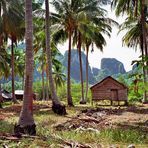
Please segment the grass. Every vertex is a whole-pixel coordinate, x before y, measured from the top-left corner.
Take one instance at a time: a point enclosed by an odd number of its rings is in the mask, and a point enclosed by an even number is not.
[[[125,148],[129,145],[133,143],[136,147],[137,148],[147,148],[148,142],[148,134],[144,132],[134,129],[124,129],[120,128],[112,129],[103,129],[98,133],[90,132],[86,131],[78,132],[76,130],[66,131],[57,131],[53,128],[56,124],[61,123],[70,119],[74,116],[81,110],[90,107],[88,106],[77,106],[74,108],[67,108],[68,115],[63,117],[56,115],[48,108],[40,109],[40,111],[36,111],[34,115],[37,127],[37,138],[34,139],[30,138],[24,138],[19,141],[1,140],[0,141],[0,145],[4,144],[8,146],[10,148],[15,148],[19,147],[24,148],[46,148],[51,147],[56,148],[60,147],[57,145],[61,143],[61,141],[57,138],[57,139],[53,137],[59,137],[60,137],[65,140],[69,141],[73,141],[86,144],[86,143],[93,146],[94,145],[98,145],[100,144],[104,146],[104,147],[108,147],[112,145],[116,145]],[[13,133],[13,126],[18,119],[19,114],[13,114],[11,118],[7,118],[3,120],[0,120],[0,133]],[[39,103],[40,105],[44,105],[46,103]]]
[[[87,132],[81,132],[79,133],[75,131],[67,131],[59,132],[58,135],[59,135],[64,139],[66,139],[79,142],[81,143],[83,143],[81,142],[90,144],[93,143],[97,144],[102,143],[111,143],[109,144],[116,143],[127,144],[127,145],[131,143],[143,145],[148,145],[148,135],[142,133],[142,132],[140,133],[135,130],[127,130],[123,131],[122,129],[106,129],[101,131],[99,132],[101,133]]]
[[[13,103],[11,101],[7,101],[3,103],[2,104],[3,108],[11,106]]]
[[[148,135],[145,133],[141,132],[131,129],[124,130],[122,129],[107,129],[100,132],[100,138],[103,139],[113,142],[131,143],[140,144],[148,144]]]
[[[12,133],[13,131],[13,124],[12,124],[9,122],[4,120],[0,120],[0,133]]]

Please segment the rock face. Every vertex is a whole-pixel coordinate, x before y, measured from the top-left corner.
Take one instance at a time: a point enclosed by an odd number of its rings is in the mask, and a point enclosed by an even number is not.
[[[132,71],[136,70],[138,66],[137,64],[134,64],[132,68]]]
[[[119,61],[114,58],[103,58],[101,61],[101,70],[104,70],[107,75],[112,75],[121,73],[119,74],[125,74],[126,73],[123,63]]]
[[[80,69],[79,62],[79,58],[77,50],[72,50],[71,53],[71,78],[75,80],[76,82],[80,82]],[[83,52],[81,53],[82,57],[82,64],[83,70],[82,68],[83,73],[83,77],[85,82],[86,76],[86,56]],[[91,70],[91,69],[90,65],[88,68],[88,72],[89,82],[90,84],[94,83],[95,80],[93,74]],[[68,51],[66,51],[63,57],[62,62],[63,66],[65,66],[66,71],[65,71],[67,75],[67,67],[68,55]]]
[[[98,75],[100,71],[100,69],[96,68],[93,67],[92,70],[93,76],[98,76]]]
[[[89,83],[92,84],[93,84],[99,80],[100,80],[108,76],[119,74],[125,74],[126,72],[123,63],[119,61],[114,58],[103,58],[101,61],[101,69],[96,68],[92,68],[92,71],[90,65],[89,66],[88,71]],[[75,80],[76,82],[80,82],[80,71],[79,62],[79,58],[77,50],[72,50],[71,53],[71,78]],[[62,62],[62,63],[65,68],[65,73],[67,76],[67,67],[68,55],[68,51],[66,51],[64,55],[59,57],[58,60]],[[82,51],[81,56],[82,54],[82,59],[83,75],[84,81],[85,83],[86,75],[86,56]]]

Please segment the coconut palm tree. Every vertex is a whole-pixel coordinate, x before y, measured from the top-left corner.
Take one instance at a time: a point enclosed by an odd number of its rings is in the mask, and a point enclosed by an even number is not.
[[[36,133],[35,126],[36,128],[35,123],[33,117],[32,106],[33,108],[33,97],[32,93],[33,75],[33,39],[33,31],[32,14],[32,1],[28,0],[26,0],[25,3],[25,19],[26,37],[25,35],[26,43],[26,52],[25,69],[25,82],[24,93],[23,104],[19,119],[18,123],[19,124],[15,126],[14,130],[16,134],[25,133],[31,135],[35,135]]]
[[[84,47],[86,50],[86,90],[85,101],[84,101],[85,103],[87,99],[88,87],[88,54],[90,45],[92,45],[92,47],[94,42],[96,46],[96,47],[102,51],[103,50],[103,46],[107,45],[106,44],[105,40],[102,34],[108,34],[106,35],[110,36],[111,30],[111,25],[117,25],[117,23],[113,20],[104,16],[106,16],[106,12],[107,11],[97,6],[103,2],[104,1],[99,1],[99,4],[97,1],[93,1],[95,2],[90,4],[93,5],[90,8],[92,7],[91,13],[88,11],[84,12],[84,16],[82,17],[81,18],[81,22],[85,17],[85,25],[83,22],[80,26],[80,29],[79,29],[81,33],[82,43]]]
[[[9,68],[9,58],[7,53],[4,47],[3,49],[3,46],[0,46],[0,109],[2,106],[2,100],[3,102],[2,98],[1,85],[1,79],[4,78],[8,78],[10,73]]]
[[[1,85],[1,79],[0,81],[0,108],[2,108],[2,103],[3,99],[2,98]]]
[[[146,56],[148,56],[147,42],[146,38],[147,38],[146,24],[145,7],[145,0],[129,0],[125,1],[121,0],[113,0],[112,5],[112,6],[117,9],[115,11],[117,16],[121,14],[122,13],[127,13],[129,18],[128,19],[128,23],[127,29],[130,25],[129,24],[130,24],[129,17],[132,21],[131,22],[131,27],[133,24],[133,19],[138,19],[141,21],[136,25],[134,29],[132,29],[127,33],[125,37],[125,41],[127,42],[127,39],[132,40],[136,37],[135,34],[137,34],[138,34],[140,30],[141,32],[135,41],[136,46],[139,39],[140,47],[141,49],[143,54]],[[148,79],[148,70],[144,68],[143,67],[143,71],[145,84]],[[144,103],[148,102],[147,101],[147,93],[148,92],[144,91],[143,100]],[[133,32],[136,27],[138,27],[138,24],[140,25],[139,31],[135,30],[137,31],[135,33]],[[146,66],[148,66],[148,62],[146,62]],[[141,36],[140,34],[142,33],[142,35]]]
[[[143,34],[141,30],[142,30],[142,25],[141,21],[136,18],[130,17],[128,17],[125,22],[121,25],[120,30],[120,31],[125,30],[127,31],[125,35],[124,34],[122,41],[123,39],[123,45],[125,45],[129,47],[133,47],[133,48],[137,49],[138,45],[139,46],[141,51],[142,57],[141,55],[142,59],[143,70],[143,74],[144,80],[143,78],[144,86],[146,86],[146,81],[147,83],[146,76],[146,71],[145,67],[146,69],[145,60],[145,55],[143,40]],[[146,102],[147,95],[147,91],[145,89],[144,91],[143,98],[144,102]]]
[[[1,3],[1,16],[3,23],[3,29],[5,33],[11,40],[11,68],[12,86],[12,95],[13,101],[14,103],[18,102],[16,100],[14,90],[15,92],[14,83],[14,76],[15,78],[14,69],[14,44],[15,44],[18,42],[16,41],[24,38],[24,29],[22,26],[21,28],[22,20],[24,20],[24,16],[22,4],[20,0],[16,0],[15,2],[13,1],[14,0],[10,1],[5,0],[7,1],[2,0]]]
[[[83,98],[83,102],[86,102],[87,98],[88,88],[88,53],[90,45],[92,45],[94,42],[97,47],[98,48],[102,51],[103,50],[103,46],[107,45],[106,44],[105,40],[102,34],[106,34],[106,35],[110,36],[111,30],[111,25],[117,25],[117,22],[109,18],[105,17],[106,16],[106,12],[105,10],[95,6],[99,3],[96,3],[94,2],[92,6],[93,9],[92,9],[91,13],[88,11],[83,12],[79,14],[78,19],[78,20],[77,30],[79,30],[79,33],[76,32],[77,35],[76,40],[78,39],[78,47],[80,54],[79,52],[79,57],[80,59],[81,47],[81,43],[83,46],[85,50],[86,48],[86,92],[85,101]],[[81,63],[80,65],[80,73],[81,71]],[[79,40],[80,39],[82,40]]]
[[[54,67],[53,75],[55,84],[56,85],[56,89],[57,91],[59,86],[60,87],[64,85],[65,79],[66,77],[64,73],[63,72],[61,63],[59,63],[58,66]]]
[[[71,93],[71,88],[70,75],[71,59],[71,55],[72,37],[73,35],[75,30],[77,29],[80,23],[78,22],[80,14],[84,12],[88,12],[90,15],[91,11],[101,12],[100,11],[98,11],[98,7],[98,1],[96,0],[89,1],[89,0],[68,0],[63,0],[59,1],[57,0],[53,0],[52,4],[54,7],[56,11],[56,13],[52,13],[52,17],[56,26],[57,26],[57,29],[64,32],[68,35],[68,42],[69,40],[68,47],[68,58],[67,75],[67,101],[69,106],[73,106],[72,98]],[[81,77],[81,84],[83,84],[82,78],[82,74]],[[83,89],[82,91],[82,97],[83,95]],[[80,50],[80,45],[79,47]],[[80,44],[80,42],[78,43]],[[81,62],[81,59],[80,60]]]
[[[105,27],[103,29],[103,25],[101,29],[101,26],[97,26],[97,28],[95,25],[95,29],[93,26],[93,30],[90,30],[88,35],[86,36],[85,37],[85,33],[83,37],[84,37],[83,46],[85,47],[86,51],[86,87],[85,100],[87,100],[88,90],[88,54],[90,50],[90,47],[92,47],[92,51],[91,49],[92,53],[94,50],[94,45],[101,51],[103,51],[103,49],[106,44],[106,43],[105,39],[103,35],[105,32],[103,32],[103,30],[106,30],[106,35],[107,34],[110,38],[111,27],[109,25],[107,30],[107,27],[106,29],[105,28]],[[105,25],[105,21],[104,23],[104,27]]]
[[[69,40],[68,47],[68,58],[67,75],[67,101],[69,106],[73,106],[73,103],[71,93],[71,85],[70,76],[71,58],[71,53],[72,39],[72,35],[76,26],[76,18],[78,11],[79,5],[81,1],[74,0],[68,1],[70,0],[63,0],[59,1],[57,0],[53,0],[52,4],[56,11],[56,13],[52,13],[52,17],[54,21],[54,23],[57,27],[59,32],[65,32],[68,37],[68,42]]]
[[[52,60],[50,44],[50,35],[49,26],[50,28],[49,19],[49,1],[47,0],[45,0],[46,14],[46,20],[45,18],[46,22],[46,50],[47,58],[49,77],[49,82],[51,93],[51,97],[53,102],[52,107],[53,111],[58,114],[63,115],[67,114],[66,113],[66,110],[64,105],[62,105],[57,96],[55,88],[53,79],[52,74]]]

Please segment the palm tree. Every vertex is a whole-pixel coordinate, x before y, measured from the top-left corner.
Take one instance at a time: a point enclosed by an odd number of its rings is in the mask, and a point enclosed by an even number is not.
[[[148,37],[145,21],[146,23],[145,8],[145,0],[141,0],[140,3],[141,1],[141,19],[142,29],[142,33],[143,47],[145,51],[145,56],[148,56],[147,40],[147,35]],[[144,79],[144,82],[146,88],[146,84],[148,80],[148,69],[146,68],[144,68],[144,75],[147,75],[145,76],[144,77],[145,81]],[[142,99],[143,103],[148,103],[148,99],[147,101],[148,97],[148,95],[146,89],[144,92],[143,101]],[[147,60],[146,65],[148,68],[148,62]]]
[[[1,79],[0,81],[0,108],[2,108],[2,103],[3,99],[2,98],[1,85]]]
[[[81,99],[84,100],[81,102],[86,103],[88,90],[88,55],[89,47],[94,41],[96,45],[102,52],[103,47],[106,43],[104,38],[101,33],[105,33],[108,35],[110,35],[111,29],[110,24],[111,26],[111,22],[114,22],[114,24],[116,23],[112,20],[107,18],[105,18],[105,10],[97,6],[103,1],[99,1],[99,2],[94,0],[94,1],[89,2],[89,8],[91,10],[91,14],[89,10],[85,11],[82,13],[80,15],[78,29],[80,33],[79,32],[78,43],[79,46],[79,37],[82,41],[81,40],[80,45],[82,44],[86,44],[84,45],[85,47],[83,48],[86,48],[86,92],[85,99]],[[82,76],[81,77],[83,76],[82,72],[81,63],[81,58],[79,57],[80,58],[80,71]],[[81,51],[81,49],[78,45],[79,48],[79,52]],[[79,53],[79,56],[82,55]],[[80,83],[84,84],[82,82]],[[88,4],[88,1],[86,1],[87,2]],[[82,86],[83,89],[83,84]]]
[[[14,90],[15,92],[14,83],[14,76],[15,78],[14,69],[14,42],[16,45],[17,41],[18,40],[23,39],[24,35],[24,28],[21,27],[22,21],[24,18],[24,16],[21,2],[18,0],[14,1],[16,2],[12,1],[14,0],[10,1],[5,0],[7,1],[2,0],[1,3],[1,15],[3,23],[3,29],[4,31],[11,40],[11,68],[12,86],[12,95],[13,101],[14,103],[18,102],[16,100]]]
[[[148,56],[147,42],[146,40],[147,36],[146,25],[145,6],[145,0],[129,0],[125,1],[121,0],[113,0],[112,5],[115,9],[116,7],[116,14],[117,16],[121,14],[122,12],[124,15],[125,11],[127,13],[129,18],[136,19],[134,18],[139,19],[140,17],[140,31],[135,30],[136,32],[134,33],[132,29],[128,32],[128,35],[126,35],[126,42],[128,37],[130,39],[133,40],[136,36],[134,35],[140,32],[143,34],[141,36],[137,36],[137,38],[135,42],[136,45],[138,39],[140,43],[140,47],[142,51],[143,55]],[[145,82],[143,83],[146,83],[148,79],[148,70],[144,68],[143,67],[143,71]],[[148,102],[147,101],[147,93],[148,92],[144,91],[143,100],[144,103]],[[148,62],[146,62],[146,66],[148,66]],[[135,15],[132,14],[134,13]],[[128,25],[130,26],[129,23]],[[133,23],[132,21],[131,23]],[[131,34],[132,33],[134,34]]]
[[[65,32],[66,35],[68,35],[68,42],[69,40],[68,47],[68,58],[67,75],[67,101],[69,106],[73,106],[72,98],[71,93],[71,86],[70,75],[71,59],[71,55],[72,37],[73,35],[75,30],[77,29],[80,23],[78,22],[80,14],[84,12],[92,13],[91,12],[91,11],[95,11],[95,9],[98,13],[98,7],[95,6],[98,6],[98,1],[96,0],[91,1],[87,0],[66,0],[57,1],[59,0],[53,0],[53,2],[52,3],[56,11],[56,13],[52,13],[52,17],[59,31],[61,31]],[[81,84],[83,84],[82,73],[81,75]],[[82,97],[83,95],[83,88],[82,90]],[[79,53],[80,51],[80,45],[79,47]],[[80,60],[80,65],[81,63],[81,58]]]
[[[49,26],[50,28],[49,19],[49,1],[47,0],[45,0],[46,14],[46,20],[45,18],[46,22],[46,47],[47,61],[48,65],[49,79],[49,83],[51,92],[52,102],[53,100],[52,108],[54,112],[61,115],[65,115],[66,114],[66,110],[64,105],[61,104],[57,96],[55,88],[53,79],[52,74],[52,59],[51,54],[50,41],[50,37]]]
[[[25,82],[24,93],[23,104],[19,119],[18,123],[19,124],[15,126],[14,130],[16,134],[25,133],[25,134],[34,135],[36,134],[35,126],[35,122],[34,122],[32,109],[33,105],[32,85],[33,81],[33,43],[33,31],[32,14],[32,3],[30,0],[26,0],[25,3],[25,23],[26,33],[26,53],[25,70]]]
[[[136,19],[138,18],[128,17],[125,22],[121,25],[120,30],[120,31],[125,30],[127,30],[126,34],[124,35],[122,41],[123,39],[123,45],[125,45],[129,47],[133,47],[133,48],[137,49],[138,44],[139,46],[141,51],[142,57],[141,55],[142,59],[143,75],[144,78],[143,79],[144,86],[146,86],[146,81],[147,83],[146,76],[146,70],[145,59],[145,55],[143,40],[143,34],[141,30],[142,30],[142,25],[141,20]],[[147,95],[147,91],[145,90],[144,89],[143,98],[144,102],[146,102]]]
[[[86,51],[86,87],[85,100],[87,100],[88,90],[88,54],[90,50],[90,46],[92,46],[92,53],[94,49],[94,47],[93,47],[95,43],[95,46],[101,51],[103,51],[103,48],[106,44],[105,38],[103,37],[101,29],[101,26],[97,26],[96,29],[95,28],[93,32],[90,31],[89,34],[89,36],[84,36],[84,44]],[[107,31],[106,29],[107,33],[108,31],[107,35],[110,36],[110,30]]]
[[[21,78],[22,78],[22,90],[24,86],[24,70],[21,69],[25,69],[25,51],[24,51],[21,49],[17,48],[13,51],[15,51],[15,63],[14,68],[15,66],[14,72],[15,70],[15,76],[17,76]]]
[[[84,98],[84,91],[83,78],[82,64],[81,52],[81,48],[82,44],[81,46],[82,42],[81,39],[81,34],[82,33],[78,32],[78,46],[77,44],[78,48],[79,57],[80,69],[80,73],[81,87],[81,97],[82,97],[80,101],[80,104],[86,104],[86,100]]]
[[[0,108],[2,108],[2,100],[3,102],[2,98],[1,85],[1,79],[4,78],[8,78],[10,73],[9,68],[9,59],[8,55],[6,51],[3,47],[4,46],[0,45]]]
[[[78,47],[79,51],[81,51],[81,44],[83,45],[84,49],[86,49],[86,91],[85,100],[82,101],[85,102],[86,102],[87,98],[88,88],[88,54],[90,45],[93,45],[93,42],[101,51],[103,50],[103,46],[107,45],[106,44],[105,40],[102,34],[106,34],[109,36],[110,36],[111,30],[111,25],[117,25],[117,24],[114,20],[105,17],[105,10],[98,7],[96,7],[98,3],[99,2],[93,1],[95,2],[90,4],[93,5],[89,7],[92,8],[91,14],[89,11],[83,12],[78,16],[79,19],[77,27],[79,31],[78,36]],[[79,59],[80,57],[81,53],[81,52],[79,54]],[[80,72],[81,70],[83,68],[80,68]]]
[[[62,71],[62,66],[60,62],[58,65],[59,66],[54,67],[53,75],[55,84],[56,85],[56,89],[57,91],[59,86],[60,87],[64,85],[66,75],[65,77],[65,75]]]
[[[67,75],[67,101],[69,106],[73,106],[73,103],[71,93],[71,85],[70,76],[71,58],[71,53],[72,39],[72,35],[74,31],[76,22],[76,17],[78,10],[78,3],[79,5],[80,1],[72,0],[71,1],[67,0],[57,1],[59,0],[53,0],[52,4],[54,7],[56,11],[56,13],[52,13],[52,17],[55,22],[54,23],[58,25],[56,25],[57,27],[59,32],[65,32],[67,34],[69,42],[68,45],[68,58]]]

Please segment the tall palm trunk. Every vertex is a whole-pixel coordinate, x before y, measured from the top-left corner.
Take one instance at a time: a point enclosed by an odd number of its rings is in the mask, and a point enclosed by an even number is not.
[[[42,60],[42,96],[43,98],[41,99],[45,100],[45,89],[44,76],[44,62]]]
[[[51,93],[52,103],[53,103],[52,108],[54,112],[61,115],[66,114],[65,106],[62,105],[59,100],[57,96],[55,88],[53,79],[52,74],[52,58],[51,54],[50,41],[50,37],[49,26],[50,28],[49,21],[49,1],[47,0],[45,0],[46,14],[46,48],[47,58],[49,77],[49,84]]]
[[[47,67],[46,72],[46,100],[49,100],[49,72]],[[48,68],[48,63],[47,66]]]
[[[1,79],[0,81],[0,108],[2,108],[2,96],[1,83]]]
[[[82,97],[80,101],[80,104],[86,104],[86,102],[84,98],[84,90],[83,79],[83,75],[82,62],[81,49],[81,34],[79,31],[78,44],[78,48],[79,58],[80,70],[80,74],[81,88],[81,97]]]
[[[87,102],[88,90],[88,57],[89,47],[90,46],[86,45],[86,88],[85,99]]]
[[[25,133],[30,135],[34,135],[36,134],[35,125],[33,117],[32,107],[33,99],[32,91],[33,77],[33,41],[33,32],[32,15],[32,1],[28,0],[26,0],[25,3],[25,13],[26,31],[26,35],[25,33],[26,41],[26,51],[25,68],[25,82],[24,91],[23,104],[19,119],[18,125],[14,128],[15,133],[17,134],[21,132],[21,133]]]
[[[14,72],[14,48],[13,37],[11,40],[11,75],[12,81],[11,79],[12,83],[12,95],[13,103],[16,103],[17,101],[15,95],[15,90],[14,77],[15,77]]]
[[[145,87],[146,83],[146,72],[144,64],[144,52],[143,39],[143,34],[140,38],[140,43],[141,41],[140,45],[142,54],[142,58],[143,68],[142,67],[143,73],[143,83]],[[147,95],[147,91],[145,90],[144,89],[143,96],[143,100],[146,100]]]
[[[25,76],[24,75],[24,71],[23,71],[22,84],[22,90],[24,90],[24,82]]]
[[[68,61],[67,76],[67,101],[69,106],[74,106],[73,103],[71,93],[71,81],[70,77],[71,73],[70,75],[71,71],[71,36],[72,32],[71,29],[70,29],[68,37],[69,38],[69,42],[68,57]]]
[[[145,18],[145,13],[144,15],[145,7],[145,0],[142,0],[141,3],[142,8],[141,11],[141,16],[142,30],[143,38],[142,36],[143,42],[143,46],[145,53],[146,58],[148,55],[147,46],[146,33]],[[148,70],[144,68],[144,69],[145,73],[144,71],[145,79],[144,81],[146,82],[144,82],[145,88],[148,80]],[[147,97],[147,91],[145,90],[144,92],[143,103],[147,103],[148,102],[147,99],[148,95]],[[146,62],[146,66],[148,66],[148,62]]]

